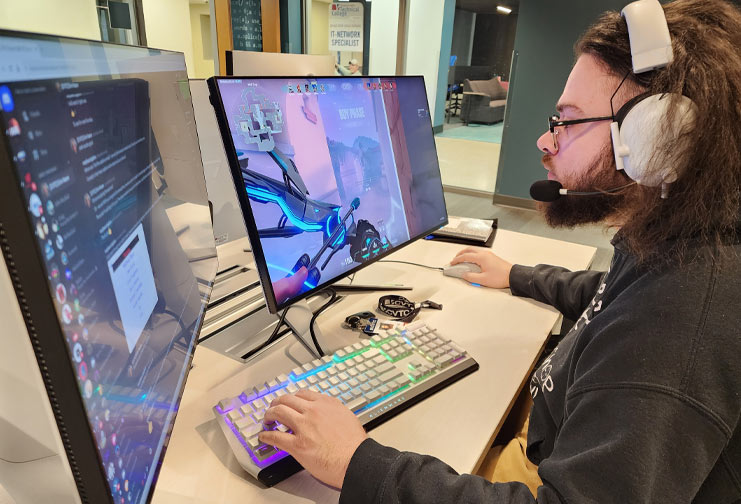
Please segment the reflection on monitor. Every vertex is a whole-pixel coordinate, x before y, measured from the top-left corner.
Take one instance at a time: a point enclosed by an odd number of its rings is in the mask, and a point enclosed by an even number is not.
[[[211,78],[209,83],[236,186],[245,217],[268,306],[273,312],[291,303],[445,224],[447,216],[424,85],[422,77],[368,78]]]
[[[34,348],[63,447],[81,499],[90,502],[149,502],[175,417],[216,269],[216,256],[183,54],[60,38],[0,31],[0,179],[5,190],[0,207],[0,223],[9,243],[2,249],[20,304],[25,303],[24,320]],[[11,422],[0,426],[0,437],[9,435],[5,428],[25,429]]]

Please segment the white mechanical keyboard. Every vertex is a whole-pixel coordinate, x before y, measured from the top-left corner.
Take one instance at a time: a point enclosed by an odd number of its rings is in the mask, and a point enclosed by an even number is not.
[[[268,427],[262,424],[265,411],[274,398],[308,389],[336,397],[356,415],[367,431],[431,394],[478,369],[478,363],[459,346],[422,321],[407,325],[381,332],[373,337],[338,350],[333,354],[299,366],[268,381],[247,388],[237,396],[223,399],[212,409],[241,467],[266,485],[271,486],[300,470],[301,466],[285,452],[259,442],[257,433],[267,428],[289,431],[288,427],[277,423]]]

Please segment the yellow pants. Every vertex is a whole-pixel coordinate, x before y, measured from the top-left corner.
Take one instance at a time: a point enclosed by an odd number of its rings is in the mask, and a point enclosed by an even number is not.
[[[514,405],[507,420],[512,422],[514,437],[504,444],[496,444],[490,449],[476,474],[485,478],[493,483],[502,482],[518,481],[527,485],[533,495],[536,496],[538,487],[543,484],[537,473],[538,467],[531,462],[526,456],[527,436],[529,421],[529,415],[532,405],[532,400],[526,388]]]

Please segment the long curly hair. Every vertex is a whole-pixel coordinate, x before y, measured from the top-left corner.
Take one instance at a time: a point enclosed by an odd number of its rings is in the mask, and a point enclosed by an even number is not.
[[[597,57],[611,73],[621,78],[628,73],[628,88],[653,94],[674,93],[691,98],[698,107],[693,129],[658,146],[648,170],[658,170],[667,163],[673,163],[680,177],[671,185],[669,198],[661,199],[661,188],[634,186],[627,190],[618,217],[622,224],[620,236],[640,262],[688,259],[687,252],[696,244],[710,247],[717,253],[728,240],[737,240],[739,232],[741,193],[741,10],[724,0],[676,0],[663,6],[672,40],[674,61],[664,68],[636,75],[631,72],[632,62],[626,20],[617,12],[606,12],[586,32],[575,45],[576,58],[586,53]],[[673,120],[676,109],[670,109],[668,120]]]

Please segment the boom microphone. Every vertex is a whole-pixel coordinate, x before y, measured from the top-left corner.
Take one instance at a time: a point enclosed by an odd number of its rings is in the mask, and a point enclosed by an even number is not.
[[[589,192],[565,190],[560,182],[553,180],[540,180],[532,184],[530,188],[530,194],[533,200],[544,202],[552,202],[563,196],[583,196],[596,195],[616,192],[635,184],[637,182],[632,182],[628,184],[618,187],[602,191],[589,191]]]
[[[566,190],[562,189],[562,185],[560,182],[553,180],[540,180],[532,184],[530,188],[530,194],[533,200],[544,202],[551,202],[556,200],[566,194]]]

